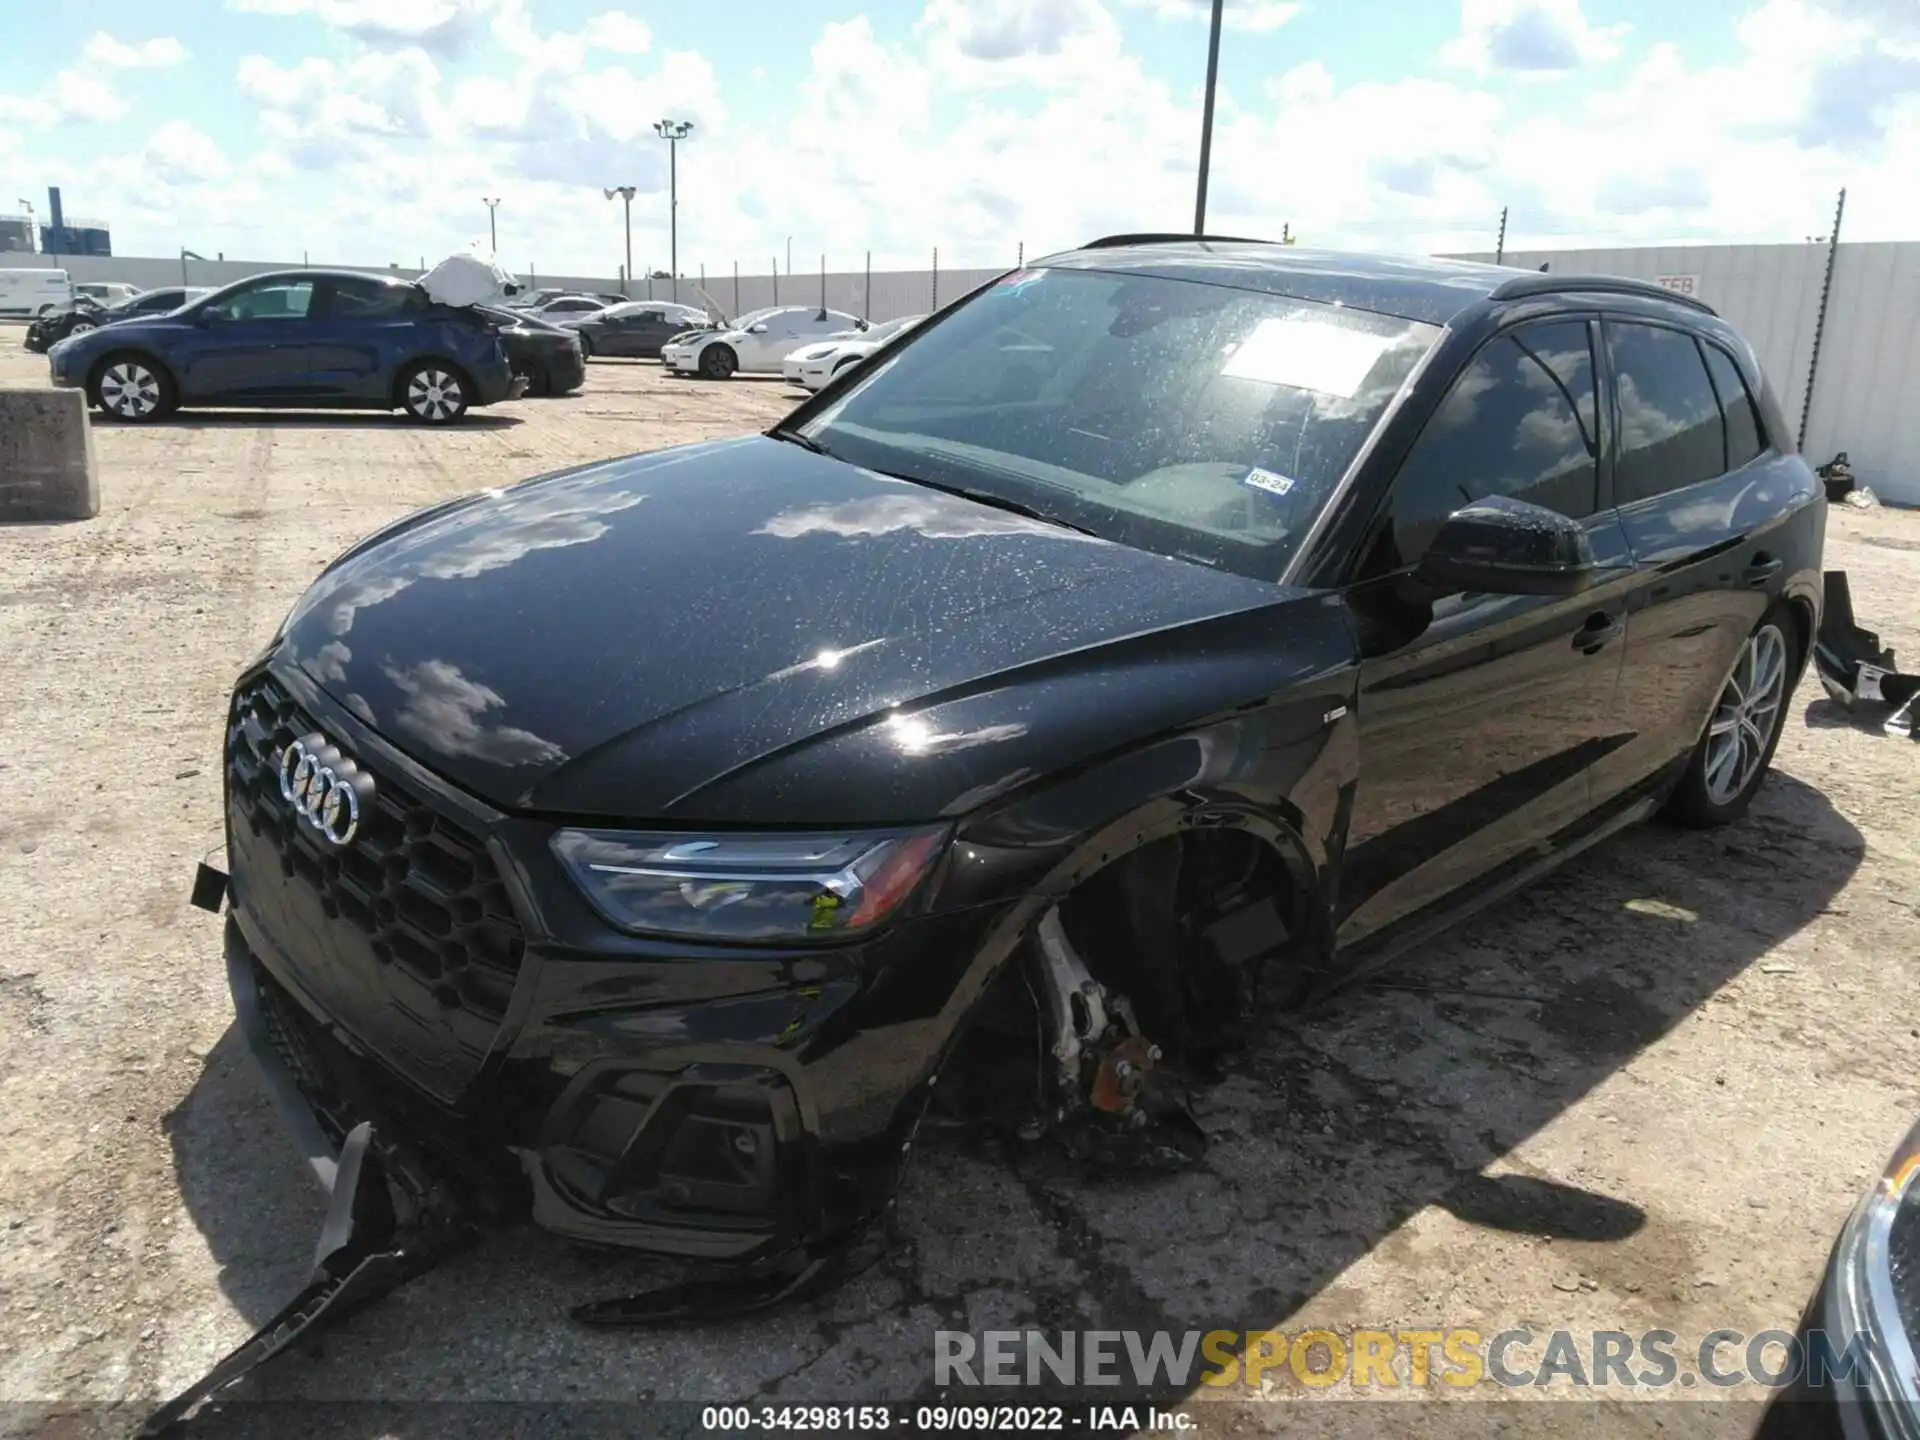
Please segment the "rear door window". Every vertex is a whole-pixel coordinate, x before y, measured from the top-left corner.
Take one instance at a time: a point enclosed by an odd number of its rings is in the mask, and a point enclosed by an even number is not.
[[[1728,469],[1721,409],[1698,345],[1689,333],[1666,327],[1609,319],[1606,328],[1616,379],[1620,426],[1615,472],[1615,499],[1621,506],[1674,491],[1722,474]]]
[[[1766,447],[1754,399],[1741,372],[1731,356],[1718,345],[1708,342],[1702,345],[1710,375],[1724,414],[1726,447],[1725,466],[1728,471],[1740,468],[1759,456]]]

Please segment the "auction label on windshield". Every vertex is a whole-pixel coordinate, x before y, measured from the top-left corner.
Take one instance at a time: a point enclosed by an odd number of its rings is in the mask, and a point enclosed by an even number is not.
[[[1279,496],[1284,496],[1290,493],[1295,483],[1292,478],[1255,466],[1242,479],[1242,484]]]

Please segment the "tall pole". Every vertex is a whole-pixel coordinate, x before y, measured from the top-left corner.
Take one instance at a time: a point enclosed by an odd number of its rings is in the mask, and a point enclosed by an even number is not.
[[[1821,346],[1831,290],[1847,191],[1843,187],[1839,193],[1832,230],[1828,240],[1828,252],[1813,338],[1807,383],[1799,425],[1797,445],[1804,448],[1809,427]]]
[[[1197,183],[1194,229],[1195,236],[1204,234],[1220,42],[1223,17],[1224,0],[1213,0],[1211,18],[1207,69],[1203,105],[1203,121]]]
[[[740,304],[739,275],[739,265],[737,259],[733,264],[733,310],[735,319],[741,313]]]
[[[1504,244],[1508,219],[1508,207],[1503,206],[1501,211],[1496,249],[1496,265],[1503,263],[1504,257]]]
[[[623,198],[625,213],[625,272],[621,293],[632,299],[631,210],[631,202],[638,189],[634,184],[604,188],[604,194],[609,200],[617,194]]]
[[[487,205],[489,212],[490,249],[497,254],[497,238],[496,215],[497,207],[501,202],[500,198],[493,198],[483,197],[483,203]]]
[[[865,261],[865,276],[863,290],[863,297],[862,318],[871,321],[871,251],[867,250]]]
[[[664,118],[655,122],[656,132],[669,143],[670,163],[670,271],[673,299],[678,302],[677,227],[677,143],[691,134],[694,127],[692,122]]]
[[[820,258],[820,308],[823,313],[827,309],[826,286],[826,269],[824,251]]]
[[[792,273],[792,255],[791,250],[792,238],[790,234],[786,239],[786,270],[790,278]]]
[[[780,272],[779,267],[779,258],[777,255],[771,258],[773,286],[773,303],[777,306],[779,302],[779,290],[778,285]]]

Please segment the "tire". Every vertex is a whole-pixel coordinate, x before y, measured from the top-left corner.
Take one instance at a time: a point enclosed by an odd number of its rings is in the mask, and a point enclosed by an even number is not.
[[[470,384],[462,373],[449,364],[434,359],[415,363],[402,372],[396,390],[400,405],[415,422],[432,425],[452,424],[462,418],[468,409]]]
[[[511,372],[516,378],[524,377],[527,382],[522,396],[529,398],[541,398],[553,394],[550,372],[542,362],[535,360],[522,360],[513,364]]]
[[[1801,645],[1796,617],[1784,606],[1776,606],[1762,619],[1746,641],[1714,705],[1700,739],[1677,786],[1666,803],[1665,814],[1679,824],[1707,829],[1732,822],[1746,812],[1766,775],[1783,730],[1787,706],[1800,671]]]
[[[173,381],[164,368],[143,354],[111,355],[95,367],[87,387],[88,400],[101,412],[132,423],[150,423],[164,418],[178,406],[178,393]]]
[[[703,350],[698,361],[700,373],[708,379],[723,380],[730,378],[737,370],[737,358],[731,346],[715,343]]]
[[[72,325],[67,332],[68,336],[77,335],[90,332],[97,328],[91,321],[79,321]]]
[[[582,330],[578,334],[578,338],[583,360],[593,358],[594,354],[591,338]]]

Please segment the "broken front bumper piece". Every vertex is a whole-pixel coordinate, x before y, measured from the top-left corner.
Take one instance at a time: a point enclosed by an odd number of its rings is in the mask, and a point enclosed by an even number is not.
[[[1899,673],[1892,649],[1883,647],[1877,633],[1860,628],[1855,618],[1846,572],[1825,572],[1824,614],[1814,649],[1815,665],[1823,686],[1834,701],[1863,716],[1886,712],[1883,728],[1891,734],[1920,738],[1915,716],[1916,695],[1920,695],[1920,676]]]

